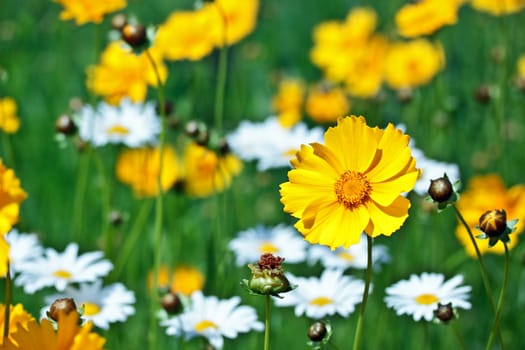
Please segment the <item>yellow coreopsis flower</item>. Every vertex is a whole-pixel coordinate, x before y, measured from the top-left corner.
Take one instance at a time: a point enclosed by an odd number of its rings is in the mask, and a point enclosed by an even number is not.
[[[0,129],[7,133],[14,133],[18,131],[20,125],[20,121],[17,115],[17,106],[15,100],[9,97],[5,97],[7,98],[0,99]]]
[[[444,67],[445,61],[442,47],[423,39],[419,39],[408,42],[400,42],[391,44],[386,56],[385,63],[384,79],[388,85],[395,89],[419,87],[426,84]]]
[[[212,3],[208,3],[203,6],[211,8],[215,12],[219,25],[217,28],[217,36],[219,39],[218,46],[222,46],[223,38],[225,37],[227,45],[232,45],[238,42],[252,32],[256,26],[258,9],[259,7],[259,0],[245,0],[241,1],[235,0],[216,0]]]
[[[160,151],[158,147],[156,148],[151,148],[129,149],[122,152],[117,159],[116,170],[116,175],[118,180],[126,184],[131,186],[135,194],[140,197],[156,196],[158,191],[158,179],[160,163]],[[175,150],[171,146],[166,146],[163,150],[161,183],[163,192],[169,190],[175,183],[180,175],[180,167]]]
[[[477,10],[489,13],[489,14],[497,16],[509,14],[514,13],[519,11],[525,7],[525,0],[470,0],[471,6]]]
[[[175,293],[180,293],[187,296],[191,295],[195,291],[202,290],[205,280],[205,278],[201,271],[194,267],[185,265],[178,265],[173,271],[165,265],[162,265],[159,270],[157,286],[163,288],[169,288],[170,292]],[[153,272],[150,272],[148,278],[148,287],[151,288],[153,279]]]
[[[401,227],[408,216],[409,200],[401,195],[413,188],[419,175],[409,145],[409,137],[390,124],[384,129],[369,127],[363,117],[352,116],[339,119],[336,127],[329,128],[325,133],[324,144],[314,143],[303,145],[291,162],[294,168],[287,173],[289,181],[280,185],[281,201],[286,212],[299,219],[295,226],[309,242],[327,245],[334,249],[342,246],[346,248],[358,242],[363,231],[371,237],[382,235],[389,236]]]
[[[77,25],[81,25],[90,22],[98,23],[102,21],[104,15],[124,8],[127,4],[126,0],[53,0],[61,5],[65,8],[60,14],[60,19],[65,20],[74,19]]]
[[[518,235],[523,231],[525,218],[525,185],[516,185],[507,189],[499,176],[495,174],[473,177],[469,182],[467,189],[461,195],[457,204],[458,211],[460,211],[475,237],[482,233],[475,227],[479,225],[480,216],[489,210],[497,209],[505,211],[509,220],[519,219],[519,220],[513,233],[510,238],[509,248],[516,246],[518,239]],[[456,230],[456,236],[463,245],[470,256],[476,257],[476,253],[467,231],[459,221]],[[494,246],[489,248],[489,240],[479,239],[475,238],[481,254],[488,253],[504,254],[504,247],[502,242],[498,242]]]
[[[88,322],[79,327],[79,315],[75,310],[67,314],[63,312],[58,316],[58,328],[55,332],[52,322],[44,318],[39,325],[34,319],[27,323],[27,327],[19,327],[18,331],[11,337],[15,340],[7,343],[6,350],[102,350],[105,343],[105,339],[99,335],[91,332],[93,326],[93,322]]]
[[[239,158],[230,153],[223,155],[218,155],[212,150],[194,143],[191,143],[186,146],[184,157],[184,184],[186,192],[190,195],[199,197],[203,197],[221,191],[230,186],[232,178],[242,170],[242,163]]]
[[[12,334],[16,333],[19,329],[23,329],[27,330],[29,322],[34,321],[33,316],[25,310],[22,304],[18,304],[14,306],[10,304],[9,330],[9,342],[18,345],[14,339],[13,340]],[[5,312],[5,305],[0,304],[0,329],[4,330],[5,322],[5,318],[4,320]],[[4,341],[3,337],[0,337],[0,345],[4,345],[3,342]]]
[[[122,98],[127,97],[134,102],[143,102],[145,99],[148,85],[157,86],[157,77],[153,66],[146,53],[144,52],[139,55],[135,54],[121,42],[112,42],[102,53],[100,62],[97,66],[89,66],[88,71],[87,87],[96,94],[104,97],[107,102],[113,104],[118,104]],[[165,82],[167,75],[167,69],[161,60],[160,56],[156,50],[150,48],[149,51],[154,60],[160,76],[161,80]]]
[[[430,35],[446,25],[454,25],[457,21],[457,14],[460,6],[463,4],[464,0],[424,0],[406,4],[396,13],[395,19],[397,28],[400,35],[410,38],[425,35]]]
[[[323,123],[335,122],[339,118],[348,114],[350,107],[350,103],[348,98],[342,88],[335,86],[331,86],[328,84],[320,84],[310,89],[307,97],[305,109],[308,115],[316,122]]]
[[[19,214],[19,204],[27,197],[27,193],[22,188],[19,180],[16,176],[13,170],[4,166],[2,161],[0,158],[0,234],[8,233],[12,226],[18,222]]]
[[[273,97],[272,102],[273,110],[277,113],[279,121],[284,127],[290,127],[297,123],[302,117],[302,111],[301,113],[304,98],[305,90],[304,84],[300,79],[286,78],[279,83],[277,94]]]

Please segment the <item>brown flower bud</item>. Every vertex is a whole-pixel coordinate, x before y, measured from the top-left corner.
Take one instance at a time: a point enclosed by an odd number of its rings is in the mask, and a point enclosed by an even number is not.
[[[123,221],[123,218],[121,212],[117,210],[110,211],[108,219],[112,226],[117,227],[121,225]]]
[[[318,322],[315,322],[309,327],[308,334],[309,339],[315,342],[319,342],[320,341],[326,336],[327,332],[327,328],[325,323],[320,321],[316,321]]]
[[[217,147],[220,155],[226,155],[231,152],[229,145],[225,139],[220,139],[222,140],[219,140]]]
[[[59,116],[55,122],[55,129],[57,132],[62,134],[68,136],[75,134],[77,130],[77,126],[75,124],[73,120],[69,115],[64,114]]]
[[[474,93],[474,96],[477,101],[482,104],[486,104],[491,101],[490,100],[492,96],[491,95],[490,87],[486,84],[483,84],[477,88]]]
[[[164,310],[170,314],[174,314],[179,312],[182,311],[182,304],[180,298],[175,294],[171,292],[167,292],[169,293],[164,294],[161,299],[161,304]]]
[[[479,219],[479,226],[480,230],[484,232],[487,236],[491,237],[495,237],[500,235],[504,233],[507,227],[507,221],[506,214],[505,210],[499,210],[495,209],[485,212]]]
[[[62,313],[68,314],[73,311],[76,311],[77,308],[75,303],[73,299],[71,298],[62,298],[54,301],[51,306],[49,311],[47,313],[50,318],[57,322],[58,322],[59,314]]]
[[[432,180],[428,190],[428,193],[432,199],[436,202],[443,203],[450,199],[454,191],[453,187],[448,177],[444,176],[434,180]]]
[[[199,123],[196,121],[192,120],[192,121],[187,122],[185,126],[185,132],[188,136],[192,137],[196,137],[199,133],[200,132]]]
[[[441,321],[443,322],[447,322],[451,320],[455,317],[454,310],[452,306],[452,303],[444,304],[438,303],[437,309],[434,312],[435,317]]]
[[[135,25],[130,24],[126,24],[121,30],[122,39],[133,48],[137,48],[142,46],[146,44],[148,40],[145,27],[139,24]]]

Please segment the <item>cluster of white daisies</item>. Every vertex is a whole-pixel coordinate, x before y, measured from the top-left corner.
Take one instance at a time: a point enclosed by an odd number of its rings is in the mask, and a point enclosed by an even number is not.
[[[45,296],[45,305],[41,310],[41,317],[46,317],[46,313],[55,300],[61,298],[73,298],[78,307],[83,308],[83,320],[92,321],[95,326],[104,329],[108,329],[110,324],[116,322],[122,322],[135,313],[135,295],[121,283],[115,283],[104,286],[102,280],[113,268],[112,263],[103,258],[103,252],[97,251],[80,254],[77,243],[70,243],[62,253],[50,248],[43,248],[36,234],[32,233],[19,233],[15,228],[6,235],[6,239],[10,246],[10,273],[13,277],[15,285],[22,287],[27,294],[32,294],[43,289],[54,288],[55,293]]]

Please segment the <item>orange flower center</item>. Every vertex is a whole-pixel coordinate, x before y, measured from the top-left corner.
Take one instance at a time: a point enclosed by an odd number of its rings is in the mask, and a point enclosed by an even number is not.
[[[429,305],[433,304],[439,301],[439,298],[436,296],[432,294],[421,294],[415,298],[415,300],[418,304]]]
[[[369,196],[372,188],[366,176],[358,172],[346,170],[335,183],[335,192],[339,203],[343,204],[348,209],[352,210],[357,208],[367,202],[370,198]]]

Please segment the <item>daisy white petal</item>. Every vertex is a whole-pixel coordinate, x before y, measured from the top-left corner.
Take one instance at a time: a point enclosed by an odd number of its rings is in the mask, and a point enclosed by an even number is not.
[[[15,273],[19,271],[19,266],[25,263],[41,256],[43,252],[43,248],[40,243],[36,234],[20,233],[16,229],[12,229],[5,237],[10,246],[9,253],[9,262],[12,273]]]

